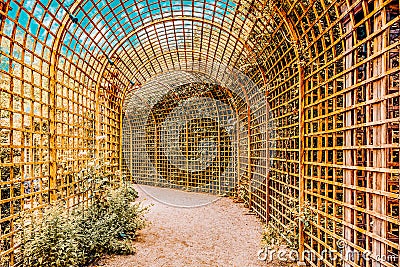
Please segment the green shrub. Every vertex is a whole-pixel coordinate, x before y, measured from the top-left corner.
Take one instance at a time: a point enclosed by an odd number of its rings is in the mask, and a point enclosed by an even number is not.
[[[138,204],[131,203],[137,198],[137,192],[130,186],[109,191],[104,201],[93,204],[85,211],[80,211],[75,215],[77,219],[75,224],[77,228],[79,240],[81,247],[85,254],[85,258],[90,262],[103,254],[130,254],[134,252],[131,242],[136,236],[136,231],[145,227],[145,222],[143,215],[147,208],[143,208]]]
[[[58,267],[69,266],[84,266],[104,254],[133,254],[134,250],[131,242],[136,236],[136,232],[145,226],[144,214],[148,207],[142,207],[140,203],[133,203],[138,195],[135,189],[130,185],[125,184],[120,188],[107,191],[104,198],[97,201],[86,209],[77,208],[68,213],[64,207],[55,206],[45,210],[43,216],[30,222],[30,227],[22,227],[22,252],[24,266],[54,266]]]
[[[308,231],[311,227],[311,225],[316,223],[316,216],[315,208],[307,201],[300,205],[299,200],[294,198],[289,198],[287,206],[285,213],[286,217],[290,219],[286,225],[281,228],[278,226],[273,224],[272,221],[265,225],[262,235],[262,242],[263,247],[276,247],[285,246],[291,249],[298,249],[299,239],[300,223],[304,224],[303,225],[303,231]]]
[[[281,246],[283,243],[283,239],[280,232],[279,231],[272,223],[273,222],[270,222],[264,226],[263,230],[261,243],[262,247],[266,247],[273,248]]]
[[[25,266],[30,266],[34,267],[43,266],[78,266],[80,265],[83,254],[80,248],[74,223],[65,212],[64,208],[60,206],[54,206],[44,211],[43,216],[31,221],[31,224],[27,230],[23,226],[22,242],[23,262]]]

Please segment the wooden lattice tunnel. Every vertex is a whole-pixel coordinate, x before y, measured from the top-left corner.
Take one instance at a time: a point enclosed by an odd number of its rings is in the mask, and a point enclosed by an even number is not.
[[[19,266],[18,219],[22,210],[34,217],[46,206],[63,199],[68,207],[90,204],[91,191],[86,187],[85,172],[89,166],[101,164],[116,185],[123,179],[143,183],[225,195],[239,194],[253,212],[284,234],[289,224],[299,228],[287,241],[294,242],[306,256],[304,260],[310,266],[399,266],[400,233],[399,195],[400,157],[399,4],[398,0],[346,0],[341,1],[323,0],[216,0],[186,1],[178,0],[130,1],[94,0],[70,1],[50,0],[39,1],[0,0],[0,266]],[[293,208],[310,209],[313,219],[300,221],[290,212]],[[338,250],[335,259],[324,252]],[[369,258],[361,256],[368,251]]]

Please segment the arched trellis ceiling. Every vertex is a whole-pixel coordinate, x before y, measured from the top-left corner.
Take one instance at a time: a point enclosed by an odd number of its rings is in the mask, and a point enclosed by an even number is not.
[[[239,37],[234,37],[221,28],[214,25],[210,22],[197,20],[192,18],[179,18],[180,20],[174,20],[168,19],[159,24],[158,23],[135,32],[124,41],[119,49],[114,49],[111,60],[119,59],[120,64],[117,67],[121,69],[127,68],[131,70],[128,76],[132,81],[142,83],[158,73],[163,72],[180,65],[188,61],[209,61],[213,62],[216,59],[227,65],[231,64],[236,49],[242,50],[246,42]],[[182,39],[176,37],[180,32],[184,36],[182,29],[188,27],[197,27],[209,30],[210,42],[205,44],[189,36]],[[137,47],[133,46],[133,41],[143,37],[143,39]],[[140,35],[144,30],[146,33],[146,38]],[[219,42],[226,43],[225,47],[221,47]],[[212,30],[213,27],[219,30]],[[200,22],[205,24],[200,26]]]
[[[104,70],[118,71],[119,83],[127,87],[131,84],[142,84],[151,77],[179,65],[185,61],[217,61],[234,68],[239,63],[243,64],[255,62],[257,45],[254,41],[252,34],[266,30],[272,34],[282,22],[279,13],[269,14],[268,11],[278,8],[266,0],[251,2],[231,0],[213,1],[206,0],[202,1],[106,1],[102,0],[72,1],[29,1],[22,3],[20,7],[13,1],[8,12],[11,18],[15,18],[14,22],[27,29],[47,46],[52,47],[54,55],[52,64],[64,64],[66,58],[93,77],[101,79]],[[123,92],[116,92],[115,95],[122,96]],[[60,59],[56,54],[63,55]]]
[[[64,20],[67,24],[73,17],[78,20],[76,24],[71,24],[66,34],[63,43],[69,47],[76,47],[75,43],[79,41],[81,46],[86,49],[91,50],[90,54],[95,58],[91,61],[102,60],[103,66],[101,73],[108,68],[107,63],[113,64],[118,61],[113,68],[124,74],[121,78],[124,84],[141,84],[158,73],[163,72],[185,61],[202,60],[213,60],[217,59],[224,64],[234,66],[240,57],[253,59],[252,44],[248,40],[255,23],[257,12],[250,12],[244,8],[245,12],[239,12],[241,3],[235,3],[231,1],[211,1],[198,2],[164,1],[124,3],[107,2],[103,1],[98,3],[88,1],[73,4],[70,9],[71,16]],[[257,3],[260,9],[264,9],[267,3]],[[61,53],[66,52],[61,47]]]
[[[290,51],[290,46],[295,45],[297,49],[302,45],[308,48],[303,50],[312,51],[317,42],[321,42],[328,46],[334,47],[340,39],[335,40],[330,28],[335,27],[338,13],[335,1],[326,0],[322,5],[317,1],[272,1],[268,0],[252,1],[231,0],[215,1],[206,0],[202,1],[106,1],[102,0],[68,1],[52,0],[54,1],[26,1],[21,3],[12,1],[6,11],[9,18],[3,27],[6,34],[16,36],[15,30],[28,32],[25,42],[32,40],[36,43],[32,51],[43,55],[45,60],[53,52],[53,62],[48,63],[63,66],[65,59],[69,59],[86,73],[98,80],[102,77],[104,69],[110,69],[110,63],[117,62],[114,67],[120,72],[119,79],[124,88],[136,83],[141,84],[149,78],[174,66],[183,61],[204,60],[217,61],[229,66],[238,68],[247,63],[254,64],[260,53],[269,55],[261,59],[268,71],[263,76],[275,76],[271,72],[278,60],[275,56]],[[324,31],[328,37],[318,40]],[[271,46],[259,45],[266,40]],[[115,94],[121,96],[123,91]],[[59,59],[58,53],[64,57]],[[348,14],[343,13],[342,18]]]
[[[231,91],[231,97],[230,102],[239,101],[239,99],[234,100],[234,96],[240,96],[240,102],[245,103],[249,109],[253,108],[249,102],[249,98],[248,91],[255,91],[259,93],[257,86],[247,77],[237,70],[231,69],[223,65],[216,62],[211,63],[196,61],[194,62],[185,62],[179,66],[174,70],[172,69],[168,72],[160,74],[154,77],[145,84],[139,88],[139,86],[135,87],[130,91],[128,91],[124,99],[124,109],[128,117],[131,112],[137,113],[144,112],[145,109],[149,109],[154,105],[156,100],[168,92],[186,84],[204,84],[204,90],[207,91],[210,84],[218,85]],[[204,73],[202,70],[208,70]]]

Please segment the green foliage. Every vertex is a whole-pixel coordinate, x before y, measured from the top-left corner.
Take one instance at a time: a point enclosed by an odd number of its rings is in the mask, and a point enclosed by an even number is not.
[[[74,175],[81,176],[82,174],[82,180],[85,181],[85,189],[91,191],[92,195],[95,199],[95,201],[99,201],[100,199],[104,198],[105,194],[110,188],[114,188],[117,186],[116,181],[118,181],[116,174],[111,172],[107,170],[107,167],[102,158],[99,162],[94,162],[96,161],[89,162],[87,167],[81,170],[81,172]]]
[[[136,191],[130,184],[126,184],[117,189],[108,190],[102,200],[94,203],[86,209],[76,208],[68,213],[66,209],[60,205],[51,207],[44,211],[43,216],[36,218],[30,222],[30,227],[22,227],[21,235],[23,260],[24,266],[38,267],[43,266],[57,267],[70,266],[84,266],[104,254],[133,254],[134,250],[131,243],[136,236],[137,231],[145,226],[145,221],[143,216],[148,207],[142,207],[140,203],[132,203],[138,196]],[[27,223],[27,219],[23,217],[23,222]]]
[[[78,218],[76,223],[78,234],[78,238],[87,259],[91,261],[103,254],[130,254],[134,252],[130,241],[136,237],[136,231],[145,227],[145,222],[143,218],[143,213],[148,209],[140,207],[140,204],[135,204],[131,203],[137,198],[137,192],[130,186],[125,186],[118,189],[109,191],[103,201],[97,202],[89,207],[86,211],[79,211],[74,215]]]
[[[83,254],[80,250],[80,246],[75,229],[74,221],[72,220],[61,206],[54,206],[49,208],[44,212],[42,217],[35,218],[28,229],[22,228],[22,247],[24,266],[30,266],[34,267],[41,266],[78,266],[81,262]]]
[[[307,201],[300,206],[298,199],[291,199],[288,203],[288,208],[285,212],[286,217],[290,219],[283,228],[277,226],[270,222],[265,226],[263,231],[261,244],[265,247],[277,247],[284,246],[293,249],[298,249],[299,239],[300,224],[304,225],[303,226],[303,231],[309,230],[312,224],[316,222],[316,214],[311,204]]]
[[[298,199],[291,199],[288,204],[289,208],[286,211],[286,215],[292,220],[286,225],[284,233],[284,237],[289,247],[294,249],[298,249],[299,235],[299,226],[301,223],[303,227],[303,231],[309,230],[312,224],[316,222],[316,214],[310,202],[306,201],[300,206]]]
[[[273,222],[269,222],[268,224],[264,226],[261,243],[263,247],[268,247],[272,248],[278,246],[279,246],[283,243],[283,239],[279,231],[272,223]]]
[[[238,198],[243,201],[244,201],[245,205],[246,206],[247,206],[249,201],[249,196],[247,188],[249,187],[242,184],[241,183],[238,187]]]

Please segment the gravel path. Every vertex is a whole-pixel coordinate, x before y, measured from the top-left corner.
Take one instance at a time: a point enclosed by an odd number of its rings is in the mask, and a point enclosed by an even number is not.
[[[123,267],[130,267],[137,266],[144,267],[149,266],[153,267],[164,266],[168,267],[183,266],[246,266],[251,267],[266,266],[266,262],[260,262],[257,258],[257,253],[260,249],[261,225],[256,217],[252,215],[246,215],[247,211],[242,204],[235,204],[230,198],[220,198],[206,194],[185,192],[171,189],[157,188],[143,185],[137,187],[140,197],[144,204],[153,204],[146,217],[152,223],[141,231],[135,246],[137,250],[136,255],[124,256],[115,256],[102,261],[102,266]]]

